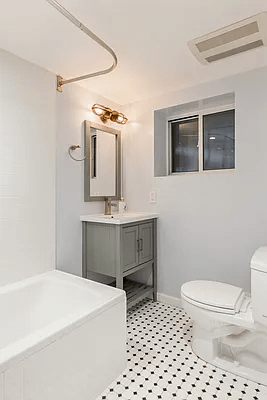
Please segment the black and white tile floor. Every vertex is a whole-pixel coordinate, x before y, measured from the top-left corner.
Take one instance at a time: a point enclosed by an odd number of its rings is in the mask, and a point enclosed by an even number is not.
[[[171,399],[188,400],[212,400],[216,399],[223,400],[267,400],[267,387],[255,383],[226,372],[202,361],[193,354],[190,347],[192,323],[182,309],[161,303],[145,300],[128,311],[127,323],[128,329],[128,342],[127,346],[128,356],[128,363],[127,368],[96,400],[111,400],[115,399],[128,400],[167,400]]]

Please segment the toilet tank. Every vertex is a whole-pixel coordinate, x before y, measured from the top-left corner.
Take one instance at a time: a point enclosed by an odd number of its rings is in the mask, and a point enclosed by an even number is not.
[[[262,325],[267,326],[267,246],[263,246],[256,251],[252,257],[251,262],[251,288],[252,306],[252,310],[254,321]]]

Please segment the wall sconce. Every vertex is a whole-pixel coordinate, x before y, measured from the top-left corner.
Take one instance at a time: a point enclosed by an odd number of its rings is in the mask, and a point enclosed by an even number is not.
[[[113,122],[115,122],[119,124],[125,124],[128,120],[126,116],[122,113],[99,104],[93,104],[92,109],[93,113],[99,117],[103,123],[107,123],[109,119]]]

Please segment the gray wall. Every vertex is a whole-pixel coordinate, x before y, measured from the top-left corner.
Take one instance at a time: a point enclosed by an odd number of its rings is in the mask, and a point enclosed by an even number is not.
[[[81,253],[82,249],[81,242],[81,229],[80,214],[104,213],[104,202],[98,202],[84,203],[83,173],[84,163],[74,161],[69,157],[68,152],[69,145],[78,144],[82,145],[82,150],[76,150],[74,155],[78,158],[83,157],[83,121],[88,120],[101,123],[100,119],[92,113],[91,108],[94,103],[99,103],[121,111],[121,106],[87,90],[75,84],[63,86],[63,93],[57,93],[57,268],[64,271],[78,275],[82,275],[82,268]],[[118,128],[115,123],[108,123],[107,126]]]
[[[159,261],[159,292],[179,298],[181,285],[186,281],[197,279],[213,279],[241,286],[248,290],[250,286],[250,259],[255,250],[267,242],[267,159],[266,155],[267,143],[266,127],[267,123],[267,69],[263,68],[177,92],[173,92],[146,102],[134,104],[126,108],[125,113],[130,119],[123,136],[124,160],[124,194],[130,210],[143,211],[159,211],[158,249]],[[235,92],[236,112],[236,170],[185,174],[180,175],[154,178],[153,157],[154,140],[153,117],[154,110],[232,92]],[[157,204],[149,204],[149,193],[152,189],[157,191]]]

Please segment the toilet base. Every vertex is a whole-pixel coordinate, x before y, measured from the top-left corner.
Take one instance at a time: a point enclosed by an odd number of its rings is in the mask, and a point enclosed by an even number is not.
[[[233,315],[229,315],[208,311],[189,303],[182,298],[184,309],[193,321],[192,348],[193,352],[201,359],[219,368],[245,378],[267,386],[267,328],[256,324],[252,318],[250,307],[246,312]]]
[[[237,366],[232,362],[216,357],[215,359],[211,360],[204,360],[203,358],[199,357],[197,353],[193,350],[196,355],[204,361],[208,362],[210,364],[227,372],[229,372],[241,377],[255,382],[267,386],[267,380],[266,375],[265,373],[261,373],[252,369],[245,367],[241,366]]]
[[[208,332],[202,331],[195,326],[193,331],[192,346],[193,352],[201,359],[221,369],[239,376],[267,386],[267,359],[261,356],[263,354],[267,354],[264,350],[267,346],[267,334],[256,332],[252,332],[248,331],[250,336],[250,342],[243,346],[239,347],[229,344],[229,337],[238,335],[229,335],[225,337],[217,338],[211,338]],[[259,348],[259,339],[263,343]],[[233,327],[225,327],[230,329]],[[241,335],[245,333],[244,332],[239,334]]]

